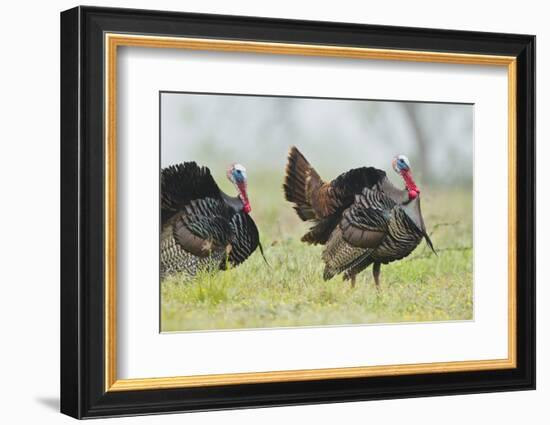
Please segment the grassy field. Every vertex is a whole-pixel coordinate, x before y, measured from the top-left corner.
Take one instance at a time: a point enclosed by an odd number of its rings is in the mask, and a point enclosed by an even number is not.
[[[267,176],[263,178],[250,176],[250,196],[253,210],[252,215],[260,230],[261,238],[270,267],[266,265],[257,251],[244,264],[230,271],[211,274],[202,274],[190,282],[177,275],[161,281],[161,331],[173,331],[330,325],[424,321],[465,320],[472,319],[473,312],[472,251],[472,197],[470,191],[463,189],[437,190],[422,186],[422,206],[424,218],[439,256],[434,256],[423,241],[408,258],[382,267],[380,291],[375,290],[371,267],[358,276],[356,289],[351,289],[349,282],[338,276],[326,282],[322,279],[321,247],[312,247],[300,242],[300,238],[307,228],[297,217],[290,205],[283,198],[280,179]],[[234,193],[231,188],[223,187],[229,193]]]

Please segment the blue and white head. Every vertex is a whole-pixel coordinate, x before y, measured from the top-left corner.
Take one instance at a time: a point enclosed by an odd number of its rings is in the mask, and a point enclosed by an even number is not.
[[[401,175],[404,171],[410,171],[410,163],[408,158],[404,155],[398,155],[393,159],[392,164],[393,168],[395,172]]]
[[[227,172],[227,176],[230,181],[235,185],[244,183],[246,185],[247,177],[246,168],[242,165],[238,163],[232,163]]]
[[[227,172],[227,176],[229,180],[233,183],[239,192],[239,196],[243,204],[243,210],[247,213],[251,212],[251,207],[248,199],[247,190],[247,176],[246,169],[243,165],[236,163],[232,163]]]
[[[402,176],[405,183],[406,188],[408,192],[409,200],[412,200],[418,197],[420,193],[420,190],[416,184],[413,178],[410,163],[408,159],[405,155],[398,155],[392,160],[392,165],[395,172]]]

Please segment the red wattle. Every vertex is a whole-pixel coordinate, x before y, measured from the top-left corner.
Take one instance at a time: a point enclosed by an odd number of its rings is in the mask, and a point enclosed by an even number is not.
[[[420,193],[420,191],[416,185],[409,170],[405,170],[407,171],[402,171],[402,173],[401,174],[405,182],[408,192],[409,200],[412,200],[416,198]]]
[[[246,183],[238,183],[237,186],[239,190],[240,194],[240,197],[243,204],[243,211],[247,214],[251,212],[251,206],[248,199],[246,189]]]

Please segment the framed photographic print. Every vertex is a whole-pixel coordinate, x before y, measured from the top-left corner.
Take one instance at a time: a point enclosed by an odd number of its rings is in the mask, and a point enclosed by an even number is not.
[[[534,36],[86,7],[78,7],[61,13],[61,159],[62,165],[61,412],[80,418],[530,389],[535,387],[535,269]]]

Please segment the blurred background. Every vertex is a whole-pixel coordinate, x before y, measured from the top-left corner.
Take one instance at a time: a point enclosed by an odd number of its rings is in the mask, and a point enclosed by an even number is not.
[[[161,160],[163,167],[175,163],[191,160],[210,166],[213,173],[222,176],[229,162],[239,162],[247,167],[249,174],[259,170],[283,171],[289,146],[296,145],[326,179],[352,168],[369,164],[390,172],[392,156],[401,153],[407,155],[411,161],[414,174],[419,183],[438,186],[470,185],[472,181],[473,123],[473,105],[377,101],[221,95],[174,93],[163,93],[161,97],[161,123],[162,127]]]
[[[192,160],[209,167],[220,188],[234,197],[236,190],[224,175],[229,164],[237,161],[247,168],[251,215],[258,226],[262,243],[271,267],[267,267],[256,252],[240,266],[228,272],[204,276],[183,284],[177,278],[164,280],[161,286],[162,301],[161,326],[163,331],[330,325],[340,324],[415,321],[468,320],[473,318],[472,237],[473,105],[401,102],[171,93],[162,93],[161,98],[161,166]],[[395,154],[406,154],[410,159],[415,180],[421,190],[422,210],[427,229],[438,253],[434,256],[423,241],[408,258],[382,267],[382,292],[375,292],[370,269],[361,274],[357,290],[349,291],[349,284],[338,277],[326,282],[322,278],[321,246],[306,245],[299,240],[310,226],[300,220],[291,206],[284,198],[282,187],[288,150],[291,145],[297,146],[326,182],[354,167],[374,166],[385,171],[396,186],[404,188],[403,180],[390,167]]]

